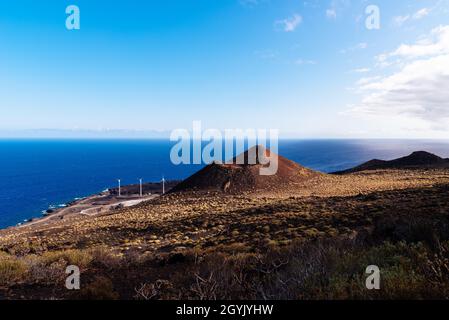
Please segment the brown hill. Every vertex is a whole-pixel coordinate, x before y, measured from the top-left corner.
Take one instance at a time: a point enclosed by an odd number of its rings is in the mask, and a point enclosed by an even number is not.
[[[304,181],[321,174],[310,169],[303,167],[292,161],[275,154],[261,146],[257,146],[250,149],[233,159],[232,164],[226,164],[212,163],[183,181],[173,188],[171,192],[200,191],[220,191],[228,193],[238,193],[250,191],[269,190],[279,190],[286,189],[293,185]],[[265,157],[277,156],[278,162],[278,167],[277,172],[273,175],[260,175],[260,169],[269,166],[259,159],[259,153]]]
[[[381,160],[377,159],[371,160],[363,164],[353,168],[343,171],[335,172],[335,174],[343,174],[364,171],[369,170],[392,169],[415,169],[438,168],[449,168],[449,159],[444,159],[438,156],[428,152],[422,151],[414,152],[408,156],[403,157],[389,161]]]

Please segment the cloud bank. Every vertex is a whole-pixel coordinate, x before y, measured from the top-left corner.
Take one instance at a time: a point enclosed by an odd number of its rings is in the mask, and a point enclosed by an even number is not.
[[[357,82],[357,88],[363,95],[360,103],[353,107],[350,111],[354,114],[372,117],[387,118],[394,118],[398,127],[414,130],[431,130],[445,132],[449,139],[449,25],[435,28],[430,33],[413,44],[402,44],[394,51],[380,55],[376,59],[383,64],[383,67],[389,66],[395,69],[390,74],[361,79]]]

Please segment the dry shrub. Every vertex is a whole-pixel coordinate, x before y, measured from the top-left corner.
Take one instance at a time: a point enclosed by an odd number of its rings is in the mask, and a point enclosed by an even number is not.
[[[119,299],[119,295],[114,289],[113,283],[110,279],[103,276],[97,276],[94,280],[85,287],[82,286],[79,296],[81,299],[92,300],[115,300]]]
[[[67,276],[65,272],[68,265],[77,265],[81,270],[86,270],[93,257],[86,250],[81,250],[69,249],[71,250],[57,251],[48,251],[41,255],[28,255],[22,258],[22,260],[28,267],[29,272],[27,277],[29,282],[44,285],[61,285],[66,277]]]
[[[120,256],[116,254],[110,249],[106,247],[97,247],[90,250],[89,252],[92,258],[91,265],[105,269],[111,270],[119,268],[121,264],[122,260]]]
[[[151,284],[146,283],[142,284],[135,289],[136,293],[134,298],[138,300],[152,300],[161,299],[163,293],[166,297],[168,291],[173,289],[173,286],[171,282],[166,280],[158,280],[154,283],[149,283]]]
[[[25,278],[27,270],[27,265],[17,258],[6,253],[0,252],[0,286],[10,285],[16,282]]]
[[[385,242],[371,247],[357,240],[341,239],[316,241],[308,244],[296,243],[287,247],[275,247],[264,253],[242,253],[230,255],[226,253],[211,253],[205,256],[189,269],[189,274],[179,274],[173,284],[180,297],[187,299],[211,300],[218,299],[326,299],[412,299],[447,298],[449,294],[449,243],[443,244],[440,252],[435,255],[431,248],[422,243],[411,243],[401,242],[395,243]],[[367,290],[365,286],[366,276],[365,272],[367,265],[379,265],[381,272],[381,290]],[[188,291],[180,290],[180,283],[189,282]],[[158,294],[163,297],[163,292]]]
[[[53,260],[48,261],[39,256],[35,255],[29,255],[24,258],[24,262],[28,265],[28,269],[29,271],[27,277],[29,282],[34,284],[47,285],[53,285],[57,284],[61,285],[65,277],[65,271],[67,264],[63,259]]]
[[[67,249],[69,250],[57,251],[48,251],[41,255],[41,259],[43,264],[48,265],[58,261],[62,261],[68,265],[75,265],[79,267],[79,268],[83,268],[87,267],[92,260],[92,255],[87,250]]]

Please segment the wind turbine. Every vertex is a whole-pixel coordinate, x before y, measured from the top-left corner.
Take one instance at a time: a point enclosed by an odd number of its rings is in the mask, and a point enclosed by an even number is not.
[[[166,181],[164,177],[162,177],[162,194],[165,194],[165,181]]]
[[[121,195],[121,179],[117,179],[118,181],[118,197],[122,196]]]
[[[140,187],[140,197],[143,197],[143,193],[142,182],[142,178],[139,179]]]

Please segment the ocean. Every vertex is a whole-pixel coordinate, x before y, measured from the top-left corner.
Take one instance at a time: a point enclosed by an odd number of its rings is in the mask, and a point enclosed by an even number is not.
[[[168,180],[183,179],[200,169],[203,165],[173,165],[170,160],[170,151],[174,143],[166,140],[12,140],[0,140],[0,228],[12,226],[31,218],[41,216],[41,212],[49,208],[61,206],[77,198],[84,197],[117,185],[117,179],[121,179],[122,185],[139,183],[137,179],[141,178],[146,182],[159,182],[163,176]],[[407,155],[414,151],[424,150],[445,157],[449,157],[449,141],[411,140],[281,140],[279,144],[279,154],[310,168],[324,172],[331,172],[350,168],[374,158],[387,160]]]

